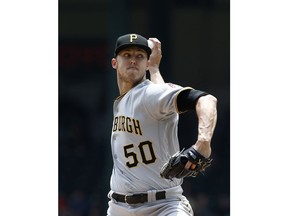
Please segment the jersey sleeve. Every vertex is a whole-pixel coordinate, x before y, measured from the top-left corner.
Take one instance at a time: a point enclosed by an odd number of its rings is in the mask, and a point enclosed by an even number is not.
[[[189,89],[193,89],[190,87],[184,87],[174,84],[170,83],[167,83],[163,84],[152,84],[147,87],[145,92],[144,101],[144,105],[152,117],[156,119],[163,119],[168,118],[172,115],[176,113],[178,113],[177,103],[177,97],[180,92]]]

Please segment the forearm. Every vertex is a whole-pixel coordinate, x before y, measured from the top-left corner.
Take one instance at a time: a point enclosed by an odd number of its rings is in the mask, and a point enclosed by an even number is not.
[[[158,84],[164,84],[165,82],[161,75],[159,68],[160,67],[160,63],[162,58],[161,43],[157,38],[149,38],[148,44],[150,44],[150,49],[151,47],[152,52],[149,59],[149,66],[150,78],[153,83]]]
[[[217,100],[214,96],[210,95],[205,95],[207,96],[200,97],[197,102],[196,107],[196,111],[198,118],[198,137],[197,141],[193,147],[201,154],[206,158],[210,156],[211,152],[211,145],[210,147],[212,137],[213,135],[217,120]]]

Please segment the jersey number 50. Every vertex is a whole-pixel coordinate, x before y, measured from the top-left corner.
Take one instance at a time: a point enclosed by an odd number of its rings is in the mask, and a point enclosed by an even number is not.
[[[141,155],[142,161],[145,164],[150,164],[155,162],[156,158],[152,145],[153,144],[149,141],[143,141],[145,142],[141,142],[138,146]],[[138,158],[136,152],[135,154],[134,144],[129,144],[125,146],[124,147],[124,153],[126,158],[129,158],[130,156],[131,160],[125,163],[130,168],[137,166],[137,165],[139,162]]]

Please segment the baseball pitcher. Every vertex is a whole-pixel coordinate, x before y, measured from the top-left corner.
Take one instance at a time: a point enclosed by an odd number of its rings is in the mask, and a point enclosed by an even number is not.
[[[113,120],[111,138],[112,155],[114,164],[110,182],[111,189],[108,195],[110,199],[106,216],[127,216],[131,215],[144,216],[193,216],[193,211],[183,192],[181,185],[184,177],[195,177],[211,165],[212,159],[210,159],[211,149],[210,145],[217,119],[217,99],[209,93],[191,88],[164,82],[159,70],[160,61],[162,57],[160,41],[156,38],[147,39],[138,34],[127,34],[117,38],[114,56],[111,61],[112,67],[116,70],[118,87],[120,95],[115,99],[113,109]],[[198,138],[189,148],[180,150],[177,133],[179,114],[195,109],[198,119]],[[150,80],[145,77],[148,70],[150,74]]]

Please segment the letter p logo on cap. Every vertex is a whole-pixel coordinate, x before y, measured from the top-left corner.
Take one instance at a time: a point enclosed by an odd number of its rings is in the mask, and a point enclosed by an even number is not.
[[[132,41],[137,39],[137,35],[135,34],[130,34],[130,42],[134,42]]]

